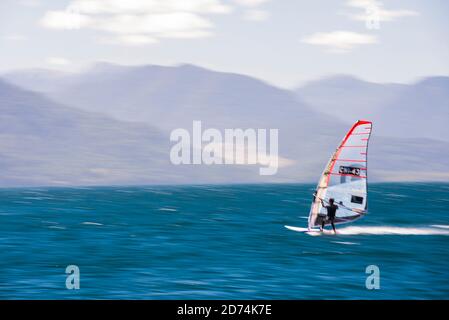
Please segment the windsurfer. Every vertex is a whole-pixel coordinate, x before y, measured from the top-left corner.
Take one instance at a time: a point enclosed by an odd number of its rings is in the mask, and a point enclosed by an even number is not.
[[[336,230],[335,225],[334,223],[336,214],[336,210],[338,210],[338,206],[334,204],[334,200],[335,199],[331,198],[329,200],[329,205],[325,205],[323,199],[320,199],[323,207],[325,207],[327,210],[327,220],[330,221],[331,224],[334,232],[336,235]],[[320,230],[323,231],[326,220],[325,218],[324,220],[323,218],[322,223]]]

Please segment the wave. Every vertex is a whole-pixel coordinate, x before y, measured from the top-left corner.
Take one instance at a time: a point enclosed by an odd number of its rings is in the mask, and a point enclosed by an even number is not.
[[[83,225],[90,225],[101,226],[104,224],[93,222],[86,221],[88,222],[82,222]]]
[[[56,229],[65,230],[66,228],[62,226],[61,226],[52,225],[47,227],[50,229]]]
[[[431,227],[439,228],[448,229],[449,229],[449,225],[431,225]]]
[[[359,243],[352,242],[342,241],[331,241],[334,243],[345,245],[359,245]]]
[[[161,207],[163,208],[159,208],[156,210],[161,211],[176,212],[177,210],[178,209],[171,208]]]
[[[449,236],[449,229],[434,226],[426,227],[405,227],[383,226],[348,226],[350,227],[337,228],[337,233],[343,235],[442,235]]]

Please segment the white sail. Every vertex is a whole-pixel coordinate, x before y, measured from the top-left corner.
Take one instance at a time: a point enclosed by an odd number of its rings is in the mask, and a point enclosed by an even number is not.
[[[335,204],[339,207],[336,214],[335,223],[344,223],[354,221],[367,213],[367,158],[368,144],[373,124],[369,121],[360,120],[352,126],[332,156],[323,172],[318,184],[311,208],[308,223],[309,229],[321,225],[322,219],[327,214],[326,209],[322,206],[321,199],[326,203],[331,197],[335,200]]]

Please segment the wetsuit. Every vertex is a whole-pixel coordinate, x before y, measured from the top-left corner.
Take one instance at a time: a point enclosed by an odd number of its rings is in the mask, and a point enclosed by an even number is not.
[[[330,205],[325,206],[327,210],[327,215],[330,221],[331,220],[333,223],[333,219],[334,221],[336,215],[336,211],[338,208],[338,206],[334,204]]]
[[[336,214],[336,210],[338,209],[338,206],[334,204],[330,204],[326,206],[324,206],[327,210],[327,215],[328,219],[330,222],[334,231],[336,231],[334,223],[335,218]],[[322,224],[322,228],[324,228],[325,223],[325,219],[323,219]]]

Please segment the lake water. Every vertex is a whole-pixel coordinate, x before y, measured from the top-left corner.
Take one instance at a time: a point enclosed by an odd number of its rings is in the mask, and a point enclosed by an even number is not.
[[[52,188],[0,189],[0,298],[9,299],[257,299],[449,299],[449,184],[369,184],[369,214],[355,223],[337,226],[340,235],[313,236],[288,230],[283,225],[306,226],[308,213],[314,185],[275,184],[261,185]],[[65,269],[70,264],[80,268],[80,290],[67,290]],[[365,268],[374,264],[380,269],[380,290],[367,290]]]

